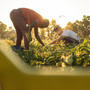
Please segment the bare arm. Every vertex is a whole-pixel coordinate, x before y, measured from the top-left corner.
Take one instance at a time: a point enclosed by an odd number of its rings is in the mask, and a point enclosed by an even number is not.
[[[31,33],[33,27],[37,26],[38,22],[36,19],[35,21],[28,25],[28,29],[29,29],[28,34],[28,38],[29,44],[32,40]]]
[[[48,44],[49,45],[57,43],[55,42],[59,42],[66,36],[60,36],[60,37]]]
[[[44,44],[40,38],[38,34],[38,27],[36,26],[35,25],[34,30],[36,39],[44,46]]]

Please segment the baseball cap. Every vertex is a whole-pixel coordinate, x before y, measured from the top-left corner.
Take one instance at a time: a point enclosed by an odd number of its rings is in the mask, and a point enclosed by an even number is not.
[[[59,25],[57,25],[53,28],[55,29],[51,32],[58,31],[61,27]]]

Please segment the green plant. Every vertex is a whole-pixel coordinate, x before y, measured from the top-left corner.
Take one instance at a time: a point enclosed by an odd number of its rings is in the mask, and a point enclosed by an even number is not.
[[[78,65],[85,66],[89,66],[90,64],[90,41],[85,39],[84,42],[76,46],[75,44],[69,46],[64,44],[62,40],[59,44],[58,44],[50,46],[48,46],[44,47],[39,44],[30,43],[32,44],[30,44],[30,48],[29,50],[25,50],[23,51],[17,50],[15,51],[18,55],[19,56],[23,59],[22,60],[32,66],[62,66],[62,63],[64,63],[66,67],[67,65],[74,66]]]

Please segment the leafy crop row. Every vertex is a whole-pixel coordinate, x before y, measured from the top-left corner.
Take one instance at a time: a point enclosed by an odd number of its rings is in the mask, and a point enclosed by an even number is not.
[[[83,66],[89,66],[90,64],[90,40],[86,40],[85,38],[84,42],[76,46],[75,44],[71,45],[66,45],[62,42],[64,41],[62,41],[58,44],[50,46],[44,46],[44,47],[39,44],[38,44],[31,43],[30,45],[30,49],[28,50],[19,51],[21,50],[15,50],[15,51],[18,55],[19,56],[21,57],[23,61],[32,66],[72,66],[70,65],[74,66],[78,65]]]

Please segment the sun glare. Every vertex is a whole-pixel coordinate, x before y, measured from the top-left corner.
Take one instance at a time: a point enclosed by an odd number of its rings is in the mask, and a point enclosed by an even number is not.
[[[3,4],[1,5],[0,6],[1,8],[0,9],[2,12],[2,6],[3,8],[3,11],[0,15],[0,20],[4,22],[9,26],[13,26],[9,16],[10,11],[13,9],[20,8],[20,7],[24,7],[32,9],[41,14],[43,18],[48,18],[46,19],[52,20],[52,19],[56,20],[57,24],[59,24],[63,29],[70,20],[70,22],[74,22],[74,21],[82,18],[83,14],[86,14],[84,13],[88,14],[89,10],[87,5],[87,8],[85,5],[85,8],[81,6],[80,8],[79,3],[78,4],[76,3],[82,1],[80,0],[73,0],[75,1],[69,0],[31,0],[31,3],[30,0],[25,0],[21,1],[23,0],[18,0],[18,4],[15,0],[14,2],[11,0],[7,0],[7,3],[5,5],[6,7],[3,7]],[[2,2],[4,3],[4,0]],[[7,6],[9,8],[6,8]]]
[[[71,18],[68,18],[68,16],[70,17],[71,16],[73,18],[72,16],[71,13],[69,13],[69,10],[71,10],[72,11],[72,9],[69,7],[69,2],[66,1],[66,3],[64,1],[61,1],[61,5],[58,0],[57,0],[57,2],[56,1],[53,1],[51,2],[51,1],[48,1],[48,3],[50,3],[50,4],[48,4],[45,2],[45,4],[47,4],[47,7],[42,6],[43,8],[41,8],[41,6],[38,6],[38,8],[34,7],[35,12],[36,11],[39,13],[43,16],[43,18],[47,18],[48,19],[51,21],[53,19],[53,20],[56,20],[56,23],[59,24],[61,27],[64,28],[67,24],[69,22],[69,20],[71,20]],[[62,6],[64,5],[65,7]],[[51,3],[53,3],[51,4]],[[69,9],[67,10],[67,9]],[[47,1],[47,0],[46,0]]]
[[[68,21],[66,17],[63,15],[61,15],[61,17],[60,15],[58,19],[56,19],[56,23],[58,24],[63,28],[67,25]]]

